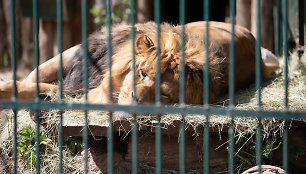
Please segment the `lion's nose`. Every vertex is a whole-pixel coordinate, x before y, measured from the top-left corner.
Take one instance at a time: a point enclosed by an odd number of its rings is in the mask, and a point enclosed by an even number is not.
[[[131,91],[131,95],[132,101],[134,101],[139,102],[134,92],[135,91]]]
[[[134,91],[131,91],[131,94],[132,100],[135,96]]]
[[[136,101],[138,103],[142,103],[142,100],[135,95],[134,91],[132,91],[131,94],[132,101]]]

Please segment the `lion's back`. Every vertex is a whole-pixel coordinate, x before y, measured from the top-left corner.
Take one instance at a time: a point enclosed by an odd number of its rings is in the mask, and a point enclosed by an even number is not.
[[[100,84],[104,74],[107,72],[108,64],[107,66],[108,54],[109,50],[108,49],[108,32],[97,32],[89,36],[88,41],[88,64],[87,68],[88,80],[88,87],[89,89],[97,87]],[[67,64],[65,68],[68,72],[65,77],[64,81],[64,85],[65,89],[72,90],[82,90],[83,74],[83,57],[84,55],[82,47],[77,50],[74,56]],[[110,54],[116,54],[117,52],[128,51],[121,49],[124,44],[130,41],[130,27],[125,25],[115,25],[112,29],[112,50]]]

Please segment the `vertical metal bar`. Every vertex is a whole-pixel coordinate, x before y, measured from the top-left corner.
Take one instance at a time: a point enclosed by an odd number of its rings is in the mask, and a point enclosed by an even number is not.
[[[13,156],[14,164],[13,173],[16,174],[17,174],[17,157],[18,159],[17,152],[17,129],[18,131],[17,126],[17,110],[15,109],[13,110],[14,116],[14,133],[13,142],[14,140],[13,145]]]
[[[160,62],[160,0],[155,0],[154,3],[154,7],[155,21],[157,26],[156,30],[157,36],[157,50],[156,57],[157,55],[156,74],[156,83],[155,90],[156,88],[155,94],[155,98],[156,106],[158,109],[161,105],[160,94],[161,96],[160,83],[161,85]],[[155,139],[156,145],[155,143],[156,151],[156,174],[161,174],[162,172],[162,147],[161,128],[161,122],[160,124],[161,118],[161,114],[158,112],[157,111],[158,117],[158,121],[156,129],[156,135]]]
[[[229,137],[229,158],[228,162],[229,174],[234,174],[234,121],[232,118],[231,121],[228,131]],[[231,113],[230,114],[231,116]]]
[[[161,114],[158,114],[158,121],[156,129],[156,138],[155,136],[156,145],[155,143],[156,149],[156,169],[155,173],[157,174],[161,174],[162,172],[162,146],[161,129]]]
[[[156,74],[156,86],[155,84],[156,89],[155,100],[157,104],[160,103],[160,96],[161,92],[160,87],[161,80],[160,75],[160,0],[155,0],[154,9],[156,10],[154,11],[155,17],[155,22],[157,26],[156,31],[157,29],[157,50],[156,57],[157,55]]]
[[[62,37],[63,39],[62,30],[63,32],[62,25],[62,0],[57,0],[57,21],[58,45],[58,50],[60,57],[59,68],[58,72],[59,86],[59,100],[62,104],[63,92],[63,65],[62,54],[63,50]],[[63,173],[63,149],[63,125],[63,113],[61,109],[60,113],[59,128],[58,142],[59,144],[59,168],[58,170],[60,174]]]
[[[282,0],[282,20],[283,40],[283,47],[284,67],[284,82],[285,96],[284,101],[285,111],[288,111],[288,54],[287,37],[288,39],[287,32],[287,14],[288,16],[287,7],[287,0]],[[288,132],[288,128],[287,121],[285,121],[284,131],[283,142],[283,168],[285,171],[285,173],[288,173]]]
[[[258,167],[258,173],[261,174],[262,172],[261,166],[262,162],[262,157],[261,153],[262,153],[261,149],[262,145],[261,134],[262,134],[261,132],[262,126],[261,122],[261,118],[258,118],[258,123],[256,135],[256,164]]]
[[[260,0],[256,0],[256,28],[257,26],[256,33],[256,79],[256,87],[258,96],[257,99],[257,110],[261,111],[261,2]],[[262,170],[261,169],[262,158],[261,157],[261,117],[260,112],[258,116],[257,114],[258,119],[258,123],[256,137],[256,163],[258,167],[258,173],[261,174]]]
[[[289,170],[288,161],[288,128],[289,130],[288,126],[288,122],[286,121],[285,120],[283,131],[283,169],[285,170],[285,174],[288,174]]]
[[[256,33],[256,88],[258,92],[257,101],[257,105],[259,109],[261,106],[261,4],[260,6],[261,2],[262,1],[258,0],[256,2],[257,11],[256,9],[256,28],[257,26]]]
[[[234,89],[235,81],[234,75],[235,71],[235,42],[234,44],[235,36],[235,3],[236,5],[235,0],[230,0],[230,17],[232,26],[231,29],[231,38],[230,49],[229,76],[229,100],[230,98],[229,107],[229,116],[232,117],[231,122],[228,133],[229,133],[229,172],[230,174],[234,174],[234,126],[234,122],[233,118],[232,111],[234,108],[235,100],[234,96],[235,88]]]
[[[59,86],[59,97],[60,101],[62,100],[63,96],[63,62],[62,58],[63,46],[62,41],[63,35],[62,18],[62,0],[57,0],[57,30],[58,36],[57,34],[58,44],[58,51],[60,58],[58,74]]]
[[[181,0],[179,1],[180,23],[181,27],[182,25],[181,38],[181,46],[180,73],[179,89],[180,93],[179,100],[181,106],[184,107],[185,103],[185,56],[185,26],[184,28],[185,22],[185,0]],[[185,149],[185,115],[186,114],[182,113],[182,121],[180,125],[180,130],[179,147],[180,161],[179,159],[180,168],[180,172],[181,174],[185,173],[185,156],[186,158]]]
[[[209,9],[210,3],[209,5],[209,0],[204,0],[204,20],[208,22],[206,22],[205,37],[205,41],[204,39],[205,47],[205,61],[203,75],[204,79],[203,90],[204,96],[203,101],[204,105],[208,105],[209,103],[209,67],[209,13],[210,13]]]
[[[39,68],[38,70],[39,62],[39,24],[38,7],[38,0],[33,0],[33,20],[34,38],[34,51],[35,67],[37,68],[36,75],[36,84],[35,101],[38,102],[39,102],[39,84],[38,86],[39,80]]]
[[[298,7],[299,5],[299,45],[302,46],[304,45],[304,16],[305,18],[304,13],[304,9],[305,11],[304,6],[305,0],[299,0]]]
[[[88,90],[87,81],[88,81],[87,77],[88,55],[88,49],[87,32],[87,2],[86,0],[82,0],[82,37],[83,55],[83,65],[82,69],[83,73],[83,85],[85,98],[85,102],[87,103],[88,97]]]
[[[283,47],[284,65],[284,89],[285,89],[284,104],[285,108],[288,109],[288,49],[287,42],[288,38],[287,33],[287,0],[282,0],[282,15],[283,21],[282,25],[283,31]]]
[[[185,65],[185,26],[184,28],[185,22],[185,0],[180,0],[179,4],[180,10],[180,25],[182,26],[181,37],[181,54],[180,65]],[[180,76],[179,87],[180,91],[179,100],[180,104],[184,104],[185,102],[185,66],[180,66]]]
[[[205,127],[204,125],[204,161],[203,166],[204,164],[203,170],[204,168],[204,173],[207,174],[209,173],[210,161],[210,157],[209,146],[210,148],[209,142],[209,138],[210,134],[209,129],[210,125],[209,127],[209,116],[207,112]]]
[[[15,0],[10,0],[10,8],[11,26],[11,63],[12,63],[11,65],[13,73],[13,89],[12,102],[17,102],[17,94],[16,75],[16,54],[15,39],[16,41],[15,32]],[[15,109],[13,110],[14,114],[14,128],[13,147],[13,156],[14,164],[13,173],[16,174],[17,172],[17,110]]]
[[[204,136],[203,141],[204,156],[203,165],[204,172],[205,174],[209,174],[209,168],[210,162],[209,157],[210,159],[209,146],[209,134],[210,136],[209,129],[209,112],[208,114],[209,108],[209,81],[209,21],[210,15],[209,17],[210,9],[209,11],[210,5],[209,0],[204,0],[203,5],[204,3],[204,20],[208,22],[206,22],[205,39],[204,41],[205,45],[205,61],[203,75],[204,79],[203,83],[203,93],[204,95],[203,100],[204,108],[206,116],[206,122],[204,128]]]
[[[15,0],[10,0],[10,4],[11,10],[10,8],[11,26],[11,58],[12,62],[11,66],[13,73],[13,90],[12,101],[15,102],[17,101],[17,93],[16,76],[16,71],[17,69],[16,64],[17,66],[16,57],[16,47],[15,40],[16,42],[15,29]]]
[[[36,72],[36,84],[35,101],[36,105],[39,105],[39,68],[38,70],[39,62],[39,23],[38,4],[38,0],[33,0],[33,17],[34,41],[34,53]],[[36,143],[35,148],[36,146],[36,169],[36,173],[40,173],[40,154],[39,156],[40,148],[40,128],[39,121],[40,123],[39,116],[39,111],[37,110],[35,110],[35,114],[36,130],[36,140],[35,138]]]
[[[107,19],[107,29],[108,33],[107,48],[108,66],[109,70],[109,86],[108,97],[110,103],[112,100],[112,83],[111,76],[112,72],[111,71],[112,61],[111,56],[112,58],[112,44],[111,27],[112,23],[111,18],[111,0],[107,0],[107,6],[106,11],[107,11],[106,15]]]
[[[230,14],[232,27],[231,28],[231,37],[230,50],[230,54],[229,71],[229,90],[230,106],[233,107],[234,107],[235,101],[233,100],[235,100],[234,96],[235,90],[234,84],[235,86],[235,74],[234,76],[235,70],[235,42],[234,44],[235,38],[235,0],[230,0]]]
[[[82,0],[82,36],[83,56],[83,68],[82,66],[83,74],[83,87],[84,91],[85,105],[88,104],[88,90],[87,81],[88,81],[87,77],[88,77],[87,73],[88,57],[88,51],[87,32],[87,0]],[[84,119],[85,123],[83,133],[83,138],[84,148],[83,146],[84,154],[84,173],[87,174],[88,170],[88,118],[87,120],[88,111],[86,110],[83,112],[85,113],[85,117]]]
[[[132,172],[133,174],[137,174],[138,172],[138,132],[138,127],[137,118],[135,113],[133,113],[133,122],[134,126],[132,132]],[[132,64],[133,72],[133,88],[134,94],[137,94],[136,93],[136,77],[135,70],[136,72],[135,61],[135,27],[135,0],[130,0],[131,18],[131,26],[132,26],[131,30],[132,48],[133,66]],[[135,95],[133,97],[133,105],[136,105],[136,95]]]
[[[132,66],[133,72],[133,90],[136,95],[136,77],[135,79],[136,75],[135,72],[136,68],[135,63],[135,43],[134,45],[135,41],[135,0],[130,0],[131,17],[130,21],[131,23],[131,31],[132,47],[132,56],[133,62]],[[133,102],[136,102],[136,98],[134,97],[136,97],[134,94],[133,98]]]
[[[111,105],[112,103],[112,75],[111,71],[112,61],[112,47],[111,28],[111,0],[107,0],[107,14],[106,12],[107,20],[108,38],[107,43],[108,49],[107,47],[108,60],[109,78],[109,83],[108,100]],[[107,156],[108,158],[107,163],[108,165],[107,170],[109,174],[112,174],[113,172],[113,123],[112,112],[110,112],[109,115],[109,123],[108,132],[107,151],[108,155]]]

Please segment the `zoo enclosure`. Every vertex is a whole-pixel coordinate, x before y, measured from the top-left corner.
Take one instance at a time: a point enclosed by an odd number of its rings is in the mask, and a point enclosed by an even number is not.
[[[17,110],[25,108],[35,111],[36,121],[36,141],[39,142],[39,111],[45,109],[57,109],[61,110],[70,109],[77,109],[84,110],[85,114],[85,122],[83,134],[84,150],[84,170],[87,174],[88,129],[87,116],[87,110],[102,110],[110,112],[109,117],[109,122],[112,123],[112,113],[115,111],[123,111],[133,113],[134,121],[134,127],[132,130],[132,153],[133,158],[132,165],[132,169],[133,173],[138,173],[138,158],[137,154],[138,148],[136,113],[154,113],[158,115],[158,124],[156,128],[156,173],[162,173],[161,131],[160,116],[166,113],[175,113],[182,114],[182,121],[180,127],[180,172],[185,174],[185,125],[184,118],[186,114],[200,114],[206,117],[206,123],[204,129],[204,143],[203,169],[204,173],[209,173],[209,121],[210,115],[222,115],[231,117],[232,119],[228,132],[229,136],[228,145],[229,146],[228,163],[229,173],[234,173],[234,124],[233,119],[236,117],[257,117],[259,120],[256,137],[256,161],[257,165],[262,165],[261,148],[261,119],[274,117],[285,120],[294,119],[306,119],[306,112],[293,112],[288,109],[288,46],[287,42],[288,34],[287,28],[288,12],[287,0],[278,1],[280,6],[280,16],[281,30],[277,30],[278,39],[282,41],[282,49],[284,60],[284,88],[285,94],[284,103],[285,109],[278,111],[266,111],[261,108],[261,85],[260,46],[261,48],[260,29],[260,0],[255,1],[257,5],[256,16],[257,31],[256,52],[256,86],[258,93],[257,104],[258,106],[256,110],[240,110],[235,108],[234,65],[235,46],[233,40],[234,36],[235,12],[235,0],[230,0],[230,19],[232,26],[232,41],[230,45],[229,98],[229,106],[224,108],[213,107],[208,104],[209,94],[209,73],[208,69],[209,63],[205,64],[203,74],[204,97],[202,106],[186,107],[184,100],[184,90],[185,86],[184,77],[185,71],[184,66],[181,66],[180,77],[180,88],[179,105],[175,106],[164,105],[160,103],[160,61],[157,62],[156,94],[155,92],[156,103],[151,105],[133,104],[129,106],[124,106],[111,103],[103,105],[95,105],[87,103],[87,67],[88,57],[87,52],[88,48],[87,39],[88,35],[87,30],[87,0],[82,0],[82,35],[84,56],[83,59],[83,80],[84,94],[86,100],[84,104],[72,103],[67,103],[62,100],[63,96],[62,57],[61,55],[59,74],[60,98],[60,102],[47,102],[39,100],[38,84],[34,101],[25,102],[19,101],[16,95],[16,73],[15,38],[15,1],[11,0],[12,42],[12,65],[14,85],[14,91],[12,99],[8,101],[0,101],[0,108],[6,108],[13,109],[14,113],[14,143],[13,147],[14,169],[14,173],[17,173]],[[34,49],[35,61],[35,67],[39,66],[38,31],[39,27],[38,20],[39,16],[38,9],[38,0],[33,0]],[[63,12],[62,0],[57,0],[58,42],[59,54],[62,55],[62,34]],[[113,173],[113,126],[109,123],[107,147],[108,154],[108,173]],[[288,163],[288,124],[285,123],[283,141],[283,167],[287,174],[289,168]],[[59,125],[59,173],[63,172],[62,155],[63,139],[62,116]],[[111,5],[111,0],[107,0],[107,13],[108,50],[111,50]],[[300,16],[299,20],[300,26],[300,45],[304,45],[303,10],[303,0],[299,0],[299,12]],[[157,31],[159,31],[160,17],[160,0],[154,0],[155,21],[157,24]],[[185,25],[185,0],[179,0],[180,14],[180,24]],[[131,18],[130,22],[133,27],[135,24],[135,0],[130,0]],[[204,7],[203,20],[209,21],[209,0],[203,0]],[[36,143],[36,172],[40,173],[39,147],[39,143]],[[111,68],[111,51],[108,54],[108,68]],[[132,26],[131,38],[135,44],[135,32]],[[133,46],[133,68],[135,71],[135,49]],[[181,64],[184,63],[184,46],[181,46],[182,54]],[[205,37],[206,46],[206,50],[208,50],[209,38]],[[184,27],[181,34],[181,39],[184,40]],[[208,62],[208,52],[206,52],[204,59]],[[38,70],[35,76],[38,82]],[[135,72],[134,74],[134,92],[135,90]],[[111,97],[112,88],[109,91],[109,97]],[[208,25],[207,23],[206,36],[208,32]],[[158,51],[158,61],[160,59]],[[261,173],[260,167],[258,172]],[[158,33],[158,41],[160,36]]]

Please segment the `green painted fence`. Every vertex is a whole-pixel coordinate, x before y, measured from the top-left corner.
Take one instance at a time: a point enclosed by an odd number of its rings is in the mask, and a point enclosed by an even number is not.
[[[87,173],[88,137],[88,133],[87,110],[105,110],[110,112],[109,117],[109,122],[112,122],[112,112],[120,110],[133,113],[134,117],[134,123],[136,123],[136,113],[156,113],[158,116],[158,123],[156,129],[156,173],[162,173],[161,130],[160,116],[165,113],[183,113],[182,121],[179,129],[181,133],[179,140],[180,144],[179,148],[180,158],[179,162],[180,166],[180,173],[185,173],[185,129],[184,116],[187,114],[202,114],[207,120],[204,128],[203,157],[203,168],[204,173],[209,173],[209,163],[210,159],[209,150],[209,116],[213,114],[230,116],[232,119],[228,132],[229,136],[228,144],[229,143],[228,163],[229,173],[233,174],[235,161],[234,154],[234,117],[256,117],[260,120],[263,118],[269,118],[277,116],[280,119],[306,119],[306,114],[301,112],[293,112],[288,110],[288,69],[287,62],[288,58],[287,35],[287,0],[277,1],[276,10],[281,14],[279,19],[275,20],[278,26],[281,20],[282,28],[277,31],[282,31],[281,39],[277,35],[275,42],[279,45],[279,41],[282,40],[283,44],[284,68],[284,88],[285,94],[284,105],[286,109],[282,111],[266,111],[261,109],[261,68],[260,61],[261,57],[260,52],[261,38],[260,23],[260,0],[256,1],[257,8],[256,15],[257,35],[256,48],[256,87],[258,91],[257,106],[257,110],[240,110],[235,108],[234,80],[234,54],[235,46],[233,41],[235,32],[234,30],[235,18],[235,0],[230,0],[230,21],[232,25],[232,41],[230,45],[230,56],[229,91],[230,105],[226,108],[220,108],[209,106],[209,76],[208,65],[209,67],[208,51],[205,55],[206,62],[203,73],[204,81],[204,97],[202,106],[185,107],[184,102],[184,93],[185,83],[184,75],[185,71],[184,66],[181,66],[180,77],[180,88],[179,105],[173,106],[165,106],[160,103],[160,56],[159,41],[160,35],[158,32],[158,53],[156,87],[156,103],[149,105],[142,105],[135,102],[129,106],[124,106],[111,103],[103,105],[95,105],[87,103],[87,66],[88,58],[87,51],[88,47],[87,40],[88,35],[87,30],[87,0],[82,0],[82,41],[84,55],[83,60],[83,83],[85,99],[85,104],[69,103],[63,102],[62,54],[63,50],[62,37],[63,24],[62,0],[57,0],[58,44],[58,51],[60,55],[59,82],[60,89],[59,102],[46,102],[39,100],[38,85],[37,87],[35,100],[27,102],[18,101],[16,97],[16,72],[15,37],[15,0],[10,0],[11,4],[12,38],[12,65],[14,85],[14,91],[12,99],[8,101],[0,101],[0,108],[9,108],[14,110],[14,142],[13,147],[14,173],[17,173],[17,111],[22,108],[26,108],[35,111],[36,119],[36,141],[39,142],[39,119],[38,112],[43,109],[57,109],[62,110],[71,108],[84,110],[85,114],[85,122],[83,134],[84,152],[84,172]],[[39,27],[38,17],[38,0],[33,0],[34,49],[35,59],[35,66],[38,67],[39,63],[38,31]],[[137,123],[132,132],[132,173],[138,173],[138,148]],[[108,173],[113,173],[113,126],[109,123],[107,148],[108,154]],[[283,169],[288,173],[288,124],[286,124],[284,129],[283,144]],[[61,114],[58,139],[59,147],[59,166],[58,173],[63,173],[62,155],[63,144],[62,111]],[[259,120],[256,137],[256,161],[257,165],[261,165],[262,161],[261,142],[261,125]],[[107,0],[107,14],[108,49],[111,50],[111,0]],[[185,0],[179,0],[180,18],[180,24],[185,25]],[[160,17],[160,0],[155,0],[155,21],[157,24],[157,31],[159,31]],[[135,0],[130,1],[131,18],[130,25],[135,26]],[[209,0],[203,0],[204,8],[203,19],[209,21]],[[39,143],[36,143],[36,172],[40,173]],[[184,52],[184,26],[181,33],[182,45],[182,54],[181,65],[185,61]],[[134,83],[134,92],[135,90],[135,45],[132,49],[133,55]],[[111,61],[112,52],[108,51],[108,67],[111,68]],[[132,26],[131,37],[132,41],[135,42],[135,32]],[[206,50],[208,50],[209,38],[206,37],[205,43]],[[111,98],[112,89],[109,89],[109,98]],[[208,26],[205,33],[208,37]],[[300,0],[300,6],[304,1]],[[38,80],[38,70],[36,76]]]

